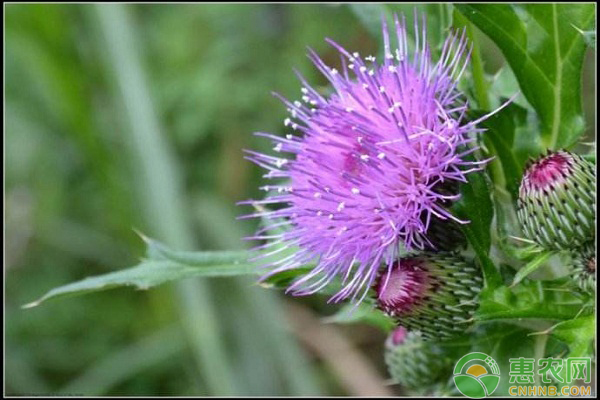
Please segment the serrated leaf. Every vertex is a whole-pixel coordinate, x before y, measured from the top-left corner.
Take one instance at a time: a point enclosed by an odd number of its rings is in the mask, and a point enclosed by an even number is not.
[[[259,263],[248,261],[258,254],[247,251],[204,251],[200,252],[184,251],[175,251],[155,240],[140,234],[146,243],[146,258],[133,267],[101,275],[90,277],[52,289],[39,299],[23,306],[23,308],[32,308],[50,299],[72,295],[80,295],[120,287],[131,287],[144,290],[168,282],[194,277],[212,278],[245,275],[261,275],[265,272],[258,266],[269,261],[268,256]],[[288,285],[298,276],[310,271],[311,265],[281,272],[271,276],[261,284],[266,287],[284,287]],[[339,281],[334,279],[321,293],[332,294],[341,287]]]
[[[526,98],[539,115],[541,123],[541,138],[546,147],[555,149],[572,146],[584,132],[584,124],[581,101],[581,72],[585,49],[584,37],[575,28],[586,30],[593,26],[595,19],[595,6],[591,4],[555,4],[516,5],[504,4],[458,4],[454,6],[498,45],[512,69]]]
[[[70,295],[78,295],[120,287],[132,287],[138,289],[147,289],[168,282],[193,277],[220,277],[255,274],[256,270],[253,265],[245,262],[248,253],[243,253],[242,259],[239,252],[232,252],[230,256],[223,252],[203,252],[198,254],[195,265],[169,260],[144,260],[134,267],[97,276],[89,277],[82,280],[52,289],[39,299],[22,307],[27,308],[35,307],[49,299]]]

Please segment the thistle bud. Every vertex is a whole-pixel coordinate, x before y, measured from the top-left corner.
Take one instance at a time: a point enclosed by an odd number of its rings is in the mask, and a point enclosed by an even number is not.
[[[572,267],[572,275],[574,280],[580,288],[582,290],[591,294],[595,293],[596,285],[596,255],[594,242],[589,242],[580,248],[572,252],[572,258],[573,262]]]
[[[473,314],[477,307],[476,299],[483,285],[483,280],[480,270],[459,255],[452,253],[423,253],[418,255],[401,259],[386,272],[382,272],[378,277],[374,287],[377,294],[377,307],[389,315],[397,319],[398,323],[408,329],[420,331],[425,338],[447,339],[462,333],[471,324]]]
[[[596,179],[594,166],[579,155],[563,151],[550,153],[534,162],[527,168],[520,185],[518,205],[518,218],[526,236],[544,248],[551,250],[560,250],[571,249],[595,238],[595,223]]]
[[[408,332],[404,327],[400,326],[393,331],[386,341],[384,358],[390,375],[394,382],[401,385],[410,392],[424,394],[427,390],[432,391],[437,382],[443,381],[444,375],[449,375],[451,363],[439,346],[432,342],[424,340],[419,332]]]

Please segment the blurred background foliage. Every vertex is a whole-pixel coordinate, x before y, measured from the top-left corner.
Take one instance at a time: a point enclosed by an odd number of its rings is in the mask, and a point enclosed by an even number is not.
[[[52,301],[43,307],[24,311],[20,307],[52,287],[134,264],[143,255],[143,244],[132,228],[182,249],[239,249],[245,246],[241,238],[255,230],[255,221],[235,221],[242,211],[234,202],[260,196],[261,170],[242,158],[242,148],[267,150],[270,142],[251,136],[253,131],[283,132],[284,107],[269,92],[275,90],[293,99],[300,96],[300,85],[292,73],[295,67],[317,86],[327,84],[305,56],[307,45],[318,51],[327,63],[339,63],[337,52],[324,42],[326,36],[362,54],[375,53],[380,47],[371,26],[355,13],[357,6],[284,4],[252,5],[5,5],[5,161],[6,393],[10,395],[63,394],[110,395],[306,395],[310,394],[351,395],[403,394],[400,388],[383,385],[387,379],[382,354],[384,335],[367,325],[340,326],[321,322],[338,308],[317,297],[297,299],[257,288],[252,281],[238,278],[188,282],[163,286],[148,292],[116,290],[70,300]],[[486,73],[496,73],[505,62],[494,44],[477,31]],[[583,85],[589,138],[595,125],[595,83]],[[584,82],[593,82],[595,66],[591,50],[584,68]]]

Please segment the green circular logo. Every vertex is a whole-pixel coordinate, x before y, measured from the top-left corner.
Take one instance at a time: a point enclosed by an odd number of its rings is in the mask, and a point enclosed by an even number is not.
[[[457,388],[464,396],[471,398],[483,398],[491,395],[498,387],[500,380],[500,373],[497,362],[485,353],[473,352],[464,356],[456,363],[454,371],[454,381]]]

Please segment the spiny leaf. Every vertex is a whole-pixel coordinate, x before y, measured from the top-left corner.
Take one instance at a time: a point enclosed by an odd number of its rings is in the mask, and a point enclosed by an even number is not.
[[[88,278],[52,289],[39,299],[22,307],[25,308],[32,308],[49,299],[70,295],[79,295],[119,287],[128,286],[144,290],[168,282],[193,277],[218,277],[253,274],[257,272],[253,265],[245,262],[245,258],[240,258],[238,252],[233,252],[228,260],[223,252],[204,252],[199,254],[206,262],[202,264],[192,265],[170,260],[144,260],[136,266],[122,270]],[[209,261],[214,257],[214,262]]]

